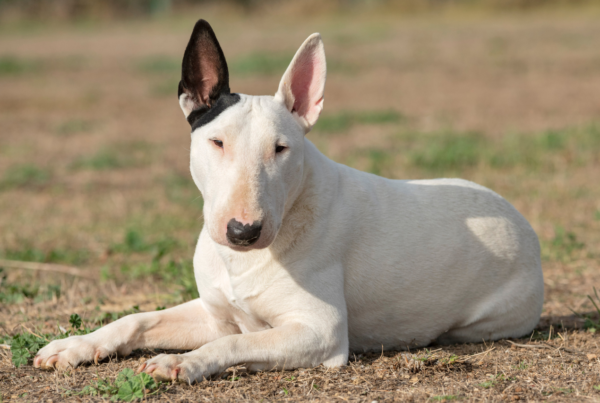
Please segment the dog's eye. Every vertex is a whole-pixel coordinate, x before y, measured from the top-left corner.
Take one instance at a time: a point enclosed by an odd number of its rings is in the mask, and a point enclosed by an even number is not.
[[[278,153],[280,153],[286,149],[287,147],[279,145],[280,146],[276,146],[275,152]]]
[[[219,140],[212,140],[215,145],[220,148],[223,148],[223,142]]]

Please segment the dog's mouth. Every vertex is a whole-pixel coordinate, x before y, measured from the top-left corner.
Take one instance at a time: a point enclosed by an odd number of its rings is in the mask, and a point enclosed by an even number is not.
[[[235,246],[240,247],[247,247],[252,245],[257,242],[260,236],[260,233],[256,236],[248,239],[238,239],[227,237],[229,243]]]

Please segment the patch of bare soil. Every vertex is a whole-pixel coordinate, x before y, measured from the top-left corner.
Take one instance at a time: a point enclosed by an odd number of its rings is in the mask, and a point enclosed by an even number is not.
[[[410,352],[385,352],[352,355],[347,367],[329,369],[321,367],[279,372],[247,373],[243,366],[233,367],[215,379],[192,385],[174,383],[161,385],[160,394],[147,397],[146,401],[301,401],[305,400],[326,401],[439,401],[450,400],[473,401],[577,401],[600,398],[600,393],[596,388],[600,383],[600,351],[594,334],[576,328],[582,324],[571,317],[561,319],[565,327],[554,328],[548,338],[533,341],[526,339],[451,346],[437,346]],[[36,370],[29,365],[15,370],[10,361],[10,353],[4,350],[0,354],[0,381],[4,401],[103,401],[97,397],[68,395],[105,378],[114,379],[123,368],[135,368],[143,361],[161,352],[148,350],[137,351],[127,358],[113,358],[96,366],[86,365],[64,373]],[[555,322],[558,318],[545,317],[542,323]],[[539,330],[547,332],[551,329],[543,325]]]

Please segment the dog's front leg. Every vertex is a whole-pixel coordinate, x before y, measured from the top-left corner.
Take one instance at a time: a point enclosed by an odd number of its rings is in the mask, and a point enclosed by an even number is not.
[[[126,316],[88,335],[74,336],[52,342],[40,350],[34,359],[34,367],[47,369],[52,368],[65,369],[69,367],[76,367],[81,363],[100,360],[112,354],[128,355],[132,350],[140,348],[153,348],[189,350],[197,348],[211,341],[223,336],[239,332],[236,327],[227,322],[217,320],[205,307],[200,298],[187,303],[162,311],[140,313]]]
[[[348,357],[348,340],[345,320],[327,328],[320,328],[300,323],[290,323],[275,328],[252,333],[231,335],[219,339],[205,345],[197,350],[180,355],[162,354],[141,365],[138,371],[147,372],[159,380],[178,380],[189,383],[200,381],[223,371],[233,365],[245,363],[251,371],[305,367],[313,367],[322,363],[327,366],[340,366],[346,364]]]

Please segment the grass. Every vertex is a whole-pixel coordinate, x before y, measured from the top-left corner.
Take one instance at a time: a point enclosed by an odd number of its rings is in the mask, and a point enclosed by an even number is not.
[[[7,304],[17,304],[27,301],[38,303],[50,300],[54,298],[59,299],[62,293],[61,285],[50,281],[40,282],[39,280],[19,281],[9,281],[7,274],[3,272],[1,265],[0,268],[0,302]],[[0,250],[0,258],[11,260],[50,263],[58,263],[77,266],[87,263],[90,258],[90,254],[88,250],[77,250],[53,248],[44,250],[30,246],[25,242],[20,248]]]
[[[181,302],[199,297],[194,276],[192,260],[190,258],[179,259],[169,255],[173,250],[180,246],[174,238],[164,237],[155,241],[149,241],[138,231],[134,229],[127,229],[121,243],[116,244],[111,247],[112,253],[120,253],[128,255],[135,254],[145,255],[144,261],[138,262],[131,260],[122,264],[118,273],[106,273],[104,277],[113,278],[121,275],[130,280],[153,278],[162,283],[176,285],[175,300]]]
[[[26,59],[21,58],[13,55],[0,55],[0,77],[5,76],[14,76],[39,71],[42,65],[38,62]]]
[[[93,128],[94,124],[92,121],[80,119],[71,119],[62,123],[56,127],[56,133],[62,135],[71,135],[90,132]]]
[[[424,169],[433,171],[450,170],[455,170],[474,166],[478,163],[482,146],[481,143],[482,139],[480,135],[473,133],[460,134],[462,135],[450,136],[444,135],[430,143],[427,147],[413,151],[411,154],[411,163],[415,166]]]
[[[71,163],[70,167],[75,170],[89,170],[102,171],[142,166],[150,163],[153,150],[151,145],[142,141],[137,142],[114,144],[109,147],[105,147],[92,154],[83,156],[76,159]]]
[[[81,157],[72,164],[72,169],[106,170],[123,168],[130,164],[130,162],[126,160],[120,154],[113,150],[109,149],[102,149],[94,154],[86,157]]]
[[[8,168],[2,178],[0,178],[0,191],[13,188],[35,188],[46,184],[50,179],[51,175],[49,171],[38,167],[32,164],[20,164],[18,165],[14,165]]]
[[[369,163],[368,171],[376,175],[391,176],[389,172],[389,168],[393,160],[391,154],[387,153],[382,150],[369,150]]]
[[[399,127],[397,133],[389,139],[389,145],[384,148],[356,149],[347,162],[353,166],[352,159],[364,160],[358,167],[380,175],[394,176],[394,168],[403,167],[415,169],[422,174],[427,175],[446,176],[461,175],[471,170],[485,167],[495,171],[505,171],[517,168],[525,168],[530,172],[550,172],[559,170],[565,162],[584,166],[595,165],[600,148],[600,128],[595,123],[583,126],[533,133],[512,134],[499,138],[492,138],[476,132],[441,131],[437,132],[418,132],[405,127]],[[335,115],[324,116],[323,126],[316,125],[314,130],[331,133],[348,131],[354,124],[382,124],[402,121],[401,116],[392,114],[369,114],[367,118],[355,117],[351,114],[346,112]],[[600,217],[600,212],[594,215]]]
[[[368,125],[397,124],[402,122],[404,118],[400,113],[392,110],[375,110],[371,111],[343,111],[333,114],[325,114],[320,117],[313,130],[325,133],[340,133],[348,130],[357,125]]]
[[[591,315],[581,314],[576,312],[572,310],[574,314],[584,320],[584,328],[592,333],[596,333],[600,328],[600,297],[595,286],[593,287],[594,295],[588,295],[587,297],[591,302],[595,310],[595,315]]]
[[[90,257],[90,252],[87,250],[53,248],[45,250],[32,246],[25,241],[20,248],[13,249],[9,248],[0,251],[0,257],[11,260],[53,263],[60,263],[77,266],[86,263]]]
[[[514,368],[519,370],[522,371],[526,370],[529,366],[529,365],[526,361],[522,361],[517,364],[519,365],[514,366]]]
[[[165,194],[168,200],[179,205],[197,210],[202,211],[203,207],[203,200],[199,191],[192,179],[190,174],[182,175],[178,173],[173,173],[164,177],[163,182]]]
[[[542,258],[548,261],[550,260],[564,262],[569,262],[576,258],[586,245],[577,239],[577,237],[575,233],[571,231],[567,231],[561,226],[557,225],[555,228],[555,233],[554,238],[548,241],[542,240],[541,244],[542,252]]]
[[[51,341],[68,337],[74,335],[85,335],[93,332],[97,328],[90,328],[86,326],[82,326],[83,322],[81,318],[78,314],[71,314],[69,321],[71,327],[67,330],[57,329],[60,331],[56,334],[37,334],[31,331],[16,334],[9,338],[5,338],[5,342],[9,343],[12,356],[12,361],[16,368],[30,363],[30,359],[34,357],[37,352]]]
[[[253,52],[233,59],[229,64],[230,75],[238,75],[242,76],[253,75],[283,75],[293,57],[293,53],[283,52]]]
[[[489,389],[495,387],[500,381],[504,381],[504,377],[505,378],[503,374],[498,374],[500,375],[490,375],[490,379],[489,380],[479,384],[479,386],[485,389]]]
[[[61,295],[61,286],[57,284],[46,283],[40,284],[36,282],[32,283],[14,282],[9,282],[1,267],[0,268],[0,303],[7,304],[18,304],[28,300],[37,303],[50,300],[54,298],[58,299]]]
[[[113,401],[132,401],[140,399],[146,399],[161,392],[160,383],[155,381],[150,375],[143,373],[135,375],[132,369],[126,368],[116,375],[116,379],[105,378],[99,379],[84,387],[81,391],[67,390],[65,396],[87,396],[104,398]]]
[[[420,364],[412,373],[402,366],[399,352],[387,351],[352,356],[345,368],[317,368],[249,374],[239,367],[227,369],[226,376],[196,385],[174,384],[145,400],[318,400],[413,401],[474,400],[546,400],[541,391],[553,393],[551,400],[577,401],[596,397],[598,363],[586,355],[600,355],[596,342],[598,314],[585,295],[600,303],[589,285],[599,283],[600,195],[597,185],[600,125],[579,123],[598,119],[593,110],[600,74],[596,64],[599,33],[590,19],[561,13],[561,20],[531,14],[531,18],[440,18],[399,24],[394,15],[369,18],[341,13],[334,19],[312,19],[310,25],[325,35],[329,73],[351,66],[362,74],[329,74],[324,114],[309,137],[328,156],[378,174],[402,179],[458,176],[480,183],[505,196],[531,223],[542,241],[546,299],[541,326],[518,344],[547,344],[553,348],[513,348],[505,341],[433,347],[431,351],[410,349]],[[202,224],[202,200],[189,175],[189,133],[175,99],[181,57],[165,56],[168,46],[186,46],[188,15],[184,20],[119,22],[117,29],[107,21],[83,32],[62,24],[59,31],[10,33],[2,26],[22,68],[0,75],[0,129],[0,183],[0,250],[3,257],[70,264],[104,276],[100,281],[6,268],[0,276],[0,333],[3,340],[31,331],[49,340],[62,334],[57,325],[70,330],[69,315],[78,312],[89,329],[139,311],[150,312],[196,296],[192,268],[193,245]],[[163,351],[141,350],[97,365],[84,365],[66,373],[36,371],[28,364],[15,367],[9,350],[0,350],[0,395],[5,400],[108,400],[115,397],[115,383],[120,373]],[[232,90],[270,95],[308,28],[300,15],[290,24],[256,12],[251,19],[236,18],[236,27],[228,33],[230,44],[246,34],[258,39],[224,51],[241,55],[230,59]],[[86,63],[77,67],[62,62],[76,49],[65,44],[91,40],[99,46],[85,47]],[[32,175],[24,168],[16,180],[5,181],[11,168],[33,165]],[[505,374],[505,381],[497,380],[484,390],[478,385],[490,382],[490,374]],[[134,141],[148,142],[156,152],[135,148]],[[82,172],[66,169],[74,161],[83,161]],[[364,33],[367,27],[384,32],[370,37]],[[94,133],[110,119],[110,131]],[[561,45],[563,36],[573,38],[574,45]],[[285,50],[272,56],[264,46]],[[567,307],[574,307],[584,318],[574,317]],[[105,388],[113,388],[110,396],[98,397]],[[162,54],[146,57],[153,46]],[[561,393],[558,388],[577,390],[570,394]],[[336,65],[336,58],[351,65]],[[88,252],[79,257],[76,247]],[[60,140],[74,142],[64,148]]]

